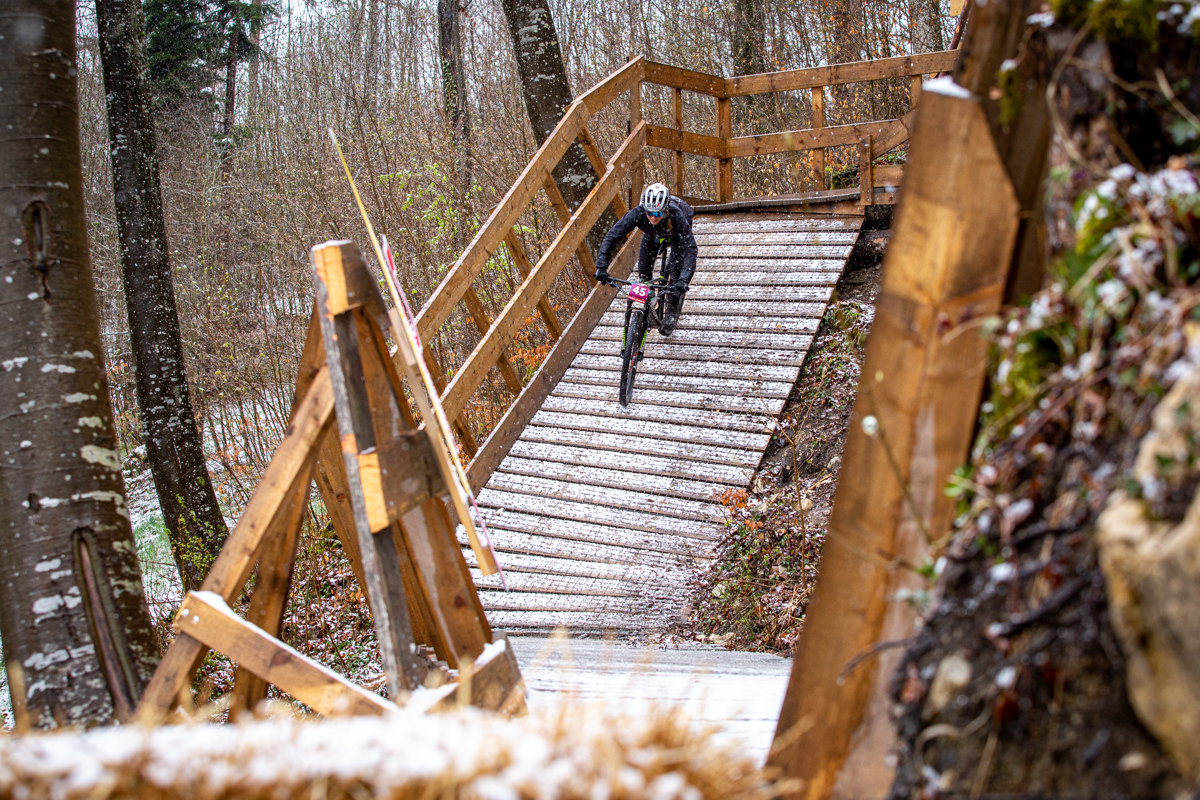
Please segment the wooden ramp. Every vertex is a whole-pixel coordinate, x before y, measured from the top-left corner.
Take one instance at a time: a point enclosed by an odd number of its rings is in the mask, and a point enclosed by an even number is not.
[[[700,250],[697,268],[678,328],[669,338],[650,332],[630,407],[617,403],[623,300],[614,300],[562,378],[478,495],[510,591],[474,570],[482,602],[494,628],[515,632],[543,631],[561,626],[578,633],[645,633],[680,619],[690,577],[709,560],[724,531],[723,491],[746,489],[769,441],[773,421],[785,404],[837,281],[859,233],[862,217],[780,213],[695,216],[695,231]]]

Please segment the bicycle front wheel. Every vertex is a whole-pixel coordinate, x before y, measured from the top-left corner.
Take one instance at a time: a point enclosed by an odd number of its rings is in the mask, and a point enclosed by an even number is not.
[[[646,325],[645,310],[641,308],[635,308],[631,310],[628,324],[625,330],[625,339],[622,354],[622,362],[619,392],[619,401],[622,406],[628,406],[632,400],[634,383],[638,362],[638,354],[644,337]]]

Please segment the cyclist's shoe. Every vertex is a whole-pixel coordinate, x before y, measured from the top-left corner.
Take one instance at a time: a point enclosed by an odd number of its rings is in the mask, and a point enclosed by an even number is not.
[[[678,313],[667,312],[660,323],[659,330],[660,334],[664,336],[669,336],[674,330],[678,321]]]
[[[644,357],[644,350],[640,349],[639,350],[637,354],[637,361],[641,361]]]

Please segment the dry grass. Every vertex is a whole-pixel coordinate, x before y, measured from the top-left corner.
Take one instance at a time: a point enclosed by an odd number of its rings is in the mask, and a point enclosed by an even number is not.
[[[698,727],[679,709],[661,708],[637,719],[598,705],[564,704],[511,721],[470,709],[439,716],[418,716],[402,712],[383,718],[312,720],[284,717],[232,725],[190,724],[151,728],[123,727],[23,736],[0,736],[0,798],[188,798],[192,800],[291,798],[590,798],[635,799],[766,798],[773,794],[766,776],[747,755],[714,742],[712,730]]]

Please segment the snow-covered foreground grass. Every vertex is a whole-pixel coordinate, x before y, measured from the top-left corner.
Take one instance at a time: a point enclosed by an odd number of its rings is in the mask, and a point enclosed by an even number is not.
[[[290,717],[232,725],[187,724],[155,728],[125,727],[25,736],[0,735],[0,797],[117,798],[259,798],[297,797],[358,798],[639,798],[697,800],[704,798],[765,798],[772,795],[765,775],[745,752],[722,745],[678,709],[662,709],[636,716],[621,715],[603,705],[561,704],[512,720],[469,709],[442,715],[420,716],[402,711],[383,717],[309,721]]]

